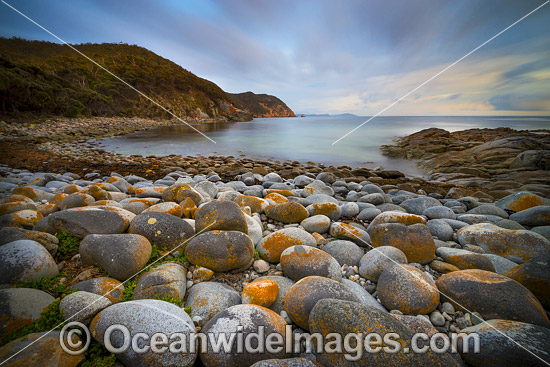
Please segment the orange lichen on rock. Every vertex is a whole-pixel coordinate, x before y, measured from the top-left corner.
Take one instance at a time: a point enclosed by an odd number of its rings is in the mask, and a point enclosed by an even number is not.
[[[279,290],[279,286],[275,281],[271,280],[258,280],[253,282],[246,285],[243,290],[242,297],[242,304],[254,304],[265,307],[270,307],[274,303],[277,298]]]
[[[301,204],[296,202],[289,202],[266,207],[265,211],[266,215],[271,218],[278,221],[285,223],[299,223],[303,220],[308,217],[308,212],[305,207]]]
[[[280,194],[276,193],[270,193],[263,198],[266,200],[271,200],[277,204],[285,203],[289,201],[286,197]]]

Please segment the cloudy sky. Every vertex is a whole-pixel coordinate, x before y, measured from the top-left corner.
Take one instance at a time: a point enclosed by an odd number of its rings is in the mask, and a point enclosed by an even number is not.
[[[375,114],[520,18],[542,4],[546,0],[310,0],[217,0],[178,1],[128,0],[73,0],[69,1],[5,0],[12,5],[69,43],[96,42],[123,42],[142,46],[217,84],[228,93],[250,91],[277,95],[297,113],[338,113],[349,112],[365,116]],[[384,113],[388,115],[550,115],[550,3]],[[0,36],[57,41],[51,36],[4,5],[0,3]]]

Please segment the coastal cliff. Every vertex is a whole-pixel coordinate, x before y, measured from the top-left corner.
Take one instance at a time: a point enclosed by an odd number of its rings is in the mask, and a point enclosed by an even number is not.
[[[171,115],[105,71],[65,45],[40,41],[31,41],[15,38],[0,38],[0,117],[8,119],[22,119],[40,117],[136,117],[170,119]],[[236,102],[235,96],[227,93],[214,83],[199,77],[171,61],[137,45],[104,43],[100,44],[85,43],[74,47],[176,115],[189,120],[215,119],[221,121],[240,121],[251,120],[259,111],[263,111],[263,117],[294,116],[293,112],[277,97],[261,95],[256,99],[248,99],[244,102]]]
[[[229,94],[233,102],[238,106],[251,112],[255,118],[276,117],[296,117],[293,111],[281,100],[275,96],[264,94],[256,94],[251,91],[237,94]]]

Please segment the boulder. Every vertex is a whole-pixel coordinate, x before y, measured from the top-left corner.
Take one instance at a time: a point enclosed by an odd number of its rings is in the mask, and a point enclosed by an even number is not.
[[[280,258],[280,264],[283,271],[286,276],[296,281],[311,275],[321,276],[336,280],[341,282],[342,276],[342,272],[339,264],[331,255],[326,252],[310,246],[303,246],[299,245],[290,247],[284,250]]]
[[[478,269],[495,272],[495,268],[491,260],[482,254],[472,252],[460,249],[445,247],[441,247],[436,250],[437,256],[441,257],[446,262],[453,265],[462,270],[467,269]]]
[[[141,270],[147,263],[151,255],[152,248],[150,243],[145,237],[135,234],[122,234],[100,235],[87,235],[82,241],[79,248],[82,263],[85,265],[94,265],[102,268],[112,277],[118,280],[123,281],[131,277]]]
[[[359,268],[359,274],[363,277],[377,283],[380,276],[385,269],[396,264],[407,264],[407,257],[402,251],[395,247],[391,246],[381,246],[376,248],[375,248],[368,252],[360,259]]]
[[[125,288],[121,282],[115,279],[106,277],[100,277],[82,281],[75,284],[70,287],[71,289],[79,291],[83,291],[96,294],[105,297],[110,300],[112,304],[122,301],[123,295]]]
[[[107,298],[96,294],[83,291],[79,291],[74,293],[69,294],[62,299],[59,305],[59,308],[65,320],[69,322],[80,322],[86,325],[88,325],[94,316],[102,310],[112,305],[112,302]]]
[[[241,297],[239,293],[227,285],[215,282],[202,282],[191,286],[185,305],[191,308],[191,318],[200,317],[205,324],[216,315],[234,305],[241,304]]]
[[[545,206],[538,206],[527,209],[513,214],[508,218],[519,223],[522,225],[531,226],[545,226],[550,225],[550,204]]]
[[[48,221],[48,225],[54,228],[58,231],[63,231],[79,238],[83,238],[90,234],[116,234],[123,233],[128,227],[126,220],[114,211],[98,209],[99,210],[65,210],[53,213],[47,217]]]
[[[0,285],[15,284],[19,282],[32,282],[37,281],[44,277],[45,278],[55,277],[58,273],[58,267],[51,255],[42,245],[35,241],[29,240],[18,240],[0,246],[0,269],[3,269],[0,273]]]
[[[409,226],[399,223],[385,223],[373,227],[371,231],[371,239],[373,247],[388,246],[392,246],[401,250],[407,257],[408,262],[416,262],[422,264],[426,264],[433,260],[435,256],[435,243],[427,226],[423,224],[414,224]]]
[[[258,250],[262,259],[272,263],[279,263],[281,254],[286,248],[299,245],[316,247],[316,240],[310,233],[298,228],[285,228],[280,230],[279,230],[272,233],[263,238],[256,248]]]
[[[39,319],[43,310],[55,301],[53,297],[47,293],[38,289],[26,288],[8,288],[6,289],[0,289],[0,318],[2,322],[0,329],[0,336],[5,336],[25,326],[32,324],[35,320]]]
[[[546,327],[550,327],[550,323],[542,306],[535,296],[525,287],[519,283],[503,275],[481,270],[461,270],[441,276],[436,282],[444,300],[450,302],[457,308],[464,310],[476,311],[482,315],[484,319],[506,319],[530,323]]]
[[[527,209],[541,205],[550,205],[550,200],[544,198],[531,192],[521,191],[522,192],[517,192],[507,196],[501,199],[495,203],[496,206],[502,209],[516,212],[520,212]]]
[[[364,250],[351,241],[341,240],[336,240],[330,242],[324,246],[322,250],[326,252],[335,258],[338,262],[340,266],[346,265],[353,266],[359,265],[359,263],[364,254]]]
[[[219,230],[238,231],[245,233],[248,232],[247,222],[244,214],[236,203],[229,201],[211,201],[202,206],[195,215],[195,229],[198,234],[205,231]]]
[[[169,296],[182,301],[186,292],[187,273],[184,267],[176,263],[164,263],[145,273],[141,274],[137,280],[136,286],[134,290],[134,295],[133,299],[140,299],[161,297],[161,298]]]
[[[129,233],[143,236],[159,249],[170,250],[177,248],[181,251],[184,251],[188,240],[194,235],[194,230],[187,222],[182,219],[170,214],[158,212],[145,212],[138,215],[132,220],[128,229]]]
[[[185,250],[185,255],[190,262],[196,265],[202,266],[217,272],[221,272],[246,268],[251,265],[254,259],[254,245],[250,237],[242,232],[234,231],[223,231],[215,230],[202,233],[189,241]]]
[[[269,206],[265,209],[265,213],[269,218],[285,223],[299,223],[303,220],[309,216],[309,214],[305,207],[301,204],[296,202],[290,202]]]

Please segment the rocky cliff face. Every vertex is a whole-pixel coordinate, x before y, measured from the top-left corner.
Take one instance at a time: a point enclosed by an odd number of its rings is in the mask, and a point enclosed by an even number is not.
[[[264,94],[257,94],[250,92],[244,92],[246,93],[234,94],[228,94],[236,105],[251,112],[255,118],[270,117],[297,117],[294,113],[285,103],[275,96]]]
[[[496,188],[503,190],[515,189],[524,185],[526,190],[540,189],[541,194],[550,194],[550,188],[546,188],[550,171],[550,131],[546,130],[537,132],[519,131],[508,128],[486,129],[471,129],[452,133],[442,129],[430,128],[396,140],[394,145],[385,145],[381,147],[383,153],[391,157],[399,157],[418,160],[418,165],[432,174],[432,179],[465,186],[482,186],[486,188]]]

